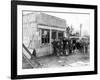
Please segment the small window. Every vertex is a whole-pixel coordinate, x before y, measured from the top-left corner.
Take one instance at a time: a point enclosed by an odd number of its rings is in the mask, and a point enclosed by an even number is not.
[[[58,32],[58,39],[62,39],[63,37],[63,32]]]
[[[52,39],[56,39],[57,37],[57,32],[56,31],[52,31]]]

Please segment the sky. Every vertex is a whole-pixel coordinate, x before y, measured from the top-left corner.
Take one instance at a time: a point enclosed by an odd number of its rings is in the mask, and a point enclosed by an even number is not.
[[[82,27],[81,32],[82,30],[82,35],[83,35],[86,34],[84,35],[88,34],[89,36],[90,32],[89,29],[90,31],[89,27],[90,29],[90,15],[89,14],[75,13],[67,13],[66,11],[66,13],[52,12],[42,12],[53,16],[55,16],[66,20],[66,24],[69,26],[72,26],[74,30],[72,31],[76,32],[80,31],[80,24],[82,24]],[[33,12],[26,12],[25,10],[24,14],[31,13]]]

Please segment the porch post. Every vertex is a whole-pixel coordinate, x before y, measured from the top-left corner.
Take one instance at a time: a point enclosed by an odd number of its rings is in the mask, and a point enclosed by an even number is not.
[[[52,42],[51,44],[52,36],[52,31],[50,27],[50,53],[53,53],[51,52]]]
[[[58,41],[58,31],[56,31],[56,38]]]

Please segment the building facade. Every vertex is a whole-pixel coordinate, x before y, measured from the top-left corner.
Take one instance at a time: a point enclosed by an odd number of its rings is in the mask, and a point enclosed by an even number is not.
[[[31,13],[23,15],[23,43],[30,51],[31,53],[35,48],[36,52],[36,55],[37,57],[47,55],[52,54],[53,49],[52,48],[52,40],[55,39],[57,40],[63,37],[64,37],[64,35],[66,32],[66,20],[50,15],[46,14],[47,13],[37,12],[33,12],[35,13]]]

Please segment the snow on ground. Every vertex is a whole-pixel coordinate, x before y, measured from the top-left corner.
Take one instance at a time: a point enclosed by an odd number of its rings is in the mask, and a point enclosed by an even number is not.
[[[71,54],[73,55],[65,56],[58,56],[60,57],[54,56],[50,56],[42,57],[38,59],[40,63],[40,65],[41,63],[43,68],[46,67],[44,68],[53,67],[68,67],[66,66],[70,67],[68,66],[73,67],[81,66],[85,66],[89,65],[89,55],[87,54]]]
[[[37,60],[40,63],[41,67],[40,68],[49,68],[49,67],[78,67],[78,66],[88,66],[89,65],[89,58],[90,57],[88,53],[87,54],[83,54],[83,53],[74,53],[67,56],[54,56],[55,55],[43,56],[43,57],[39,57],[39,58],[37,58]],[[34,62],[34,59],[30,61]],[[37,67],[34,67],[34,68],[37,68]],[[35,66],[35,64],[34,65]],[[24,67],[25,67],[25,66]],[[38,68],[39,68],[39,67]]]

